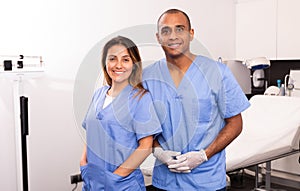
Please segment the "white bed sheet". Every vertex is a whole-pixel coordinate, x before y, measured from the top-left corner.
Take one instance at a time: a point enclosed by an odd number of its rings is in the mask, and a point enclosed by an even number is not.
[[[231,171],[243,168],[270,160],[273,158],[299,149],[300,133],[300,97],[273,96],[255,95],[250,100],[251,105],[247,110],[242,113],[243,121],[243,131],[226,149],[226,170]]]

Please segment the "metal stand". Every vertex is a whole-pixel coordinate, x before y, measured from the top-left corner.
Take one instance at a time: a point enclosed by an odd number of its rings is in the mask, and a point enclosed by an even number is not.
[[[21,115],[20,113],[21,123],[21,133],[22,151],[22,165],[23,183],[23,189],[24,191],[28,191],[28,174],[27,155],[27,141],[26,136],[29,134],[28,129],[28,99],[29,98],[22,96],[20,98],[20,109]]]
[[[23,80],[28,79],[36,78],[42,76],[44,71],[44,65],[41,56],[28,56],[20,55],[16,56],[10,55],[0,55],[0,69],[0,74],[9,79],[12,79],[13,87],[14,118],[15,124],[15,137],[16,157],[17,191],[28,191],[28,179],[27,156],[27,142],[26,137],[28,134],[28,98],[20,95],[24,94],[23,93]],[[2,61],[4,65],[1,65]]]
[[[20,97],[21,92],[23,91],[22,86],[22,78],[21,76],[18,78],[14,79],[13,84],[14,105],[15,121],[15,132],[16,152],[16,156],[17,178],[17,190],[20,191],[28,191],[28,178],[27,155],[27,142],[26,137],[28,134],[28,98],[23,96]]]
[[[255,189],[254,187],[253,191],[275,191],[278,189],[272,189],[271,186],[271,161],[267,161],[266,164],[265,181],[265,187],[263,188],[259,188],[258,182],[259,178],[259,169],[258,165],[259,164],[255,165]]]
[[[265,189],[267,190],[271,190],[271,161],[267,161],[266,163],[266,167],[265,180]]]
[[[255,191],[258,187],[259,188],[258,182],[259,180],[259,169],[258,165],[255,165]]]
[[[15,130],[16,156],[16,160],[17,180],[17,190],[20,191],[26,191],[23,187],[24,183],[23,174],[23,164],[22,160],[20,160],[22,157],[22,143],[21,128],[20,109],[20,92],[22,92],[22,88],[21,90],[22,84],[22,77],[14,79],[13,84],[14,105],[15,123]]]

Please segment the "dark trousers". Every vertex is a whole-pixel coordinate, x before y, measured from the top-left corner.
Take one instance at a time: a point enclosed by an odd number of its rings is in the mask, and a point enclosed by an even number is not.
[[[153,187],[153,191],[165,191],[167,190],[158,189],[160,188]],[[223,188],[218,190],[215,191],[226,191],[226,187]],[[152,189],[150,190],[152,191]]]

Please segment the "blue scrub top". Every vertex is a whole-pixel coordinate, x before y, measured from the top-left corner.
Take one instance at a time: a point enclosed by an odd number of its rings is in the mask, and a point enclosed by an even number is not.
[[[82,169],[87,190],[145,190],[143,177],[141,172],[138,168],[132,173],[126,177],[122,177],[112,173],[119,166],[132,154],[139,145],[138,141],[146,136],[153,135],[160,133],[161,131],[160,123],[157,117],[150,94],[148,92],[141,97],[134,95],[138,92],[132,88],[129,84],[108,106],[103,109],[104,102],[109,86],[105,86],[96,91],[94,95],[88,111],[82,125],[86,129],[87,143],[87,157],[88,165]]]
[[[152,96],[158,116],[162,125],[163,132],[157,138],[163,149],[177,151],[183,153],[204,149],[210,145],[225,125],[225,119],[237,115],[250,106],[249,102],[232,74],[226,65],[202,56],[197,56],[186,72],[178,87],[176,88],[169,72],[165,58],[147,67],[144,71],[143,75],[144,85],[150,92]],[[164,190],[217,190],[225,187],[226,183],[225,150],[223,150],[187,174],[171,173],[166,165],[161,164],[159,160],[156,160],[153,176],[153,185]]]

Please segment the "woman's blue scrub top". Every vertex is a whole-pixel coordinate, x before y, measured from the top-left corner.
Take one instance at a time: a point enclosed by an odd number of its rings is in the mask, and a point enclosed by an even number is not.
[[[237,115],[250,106],[246,97],[230,71],[226,65],[202,56],[197,56],[186,72],[178,87],[175,87],[174,83],[168,69],[165,58],[147,67],[144,71],[143,75],[144,85],[150,92],[152,96],[158,116],[162,125],[163,132],[157,138],[163,149],[177,151],[183,153],[191,151],[197,151],[207,148],[214,140],[225,125],[225,119]],[[189,173],[174,173],[170,172],[166,165],[161,164],[159,160],[156,160],[153,176],[153,185],[164,190],[216,190],[226,187],[225,149],[212,157]]]
[[[86,129],[87,143],[87,157],[88,165],[81,167],[84,183],[83,190],[91,190],[95,191],[108,190],[145,190],[143,175],[139,168],[125,178],[112,173],[135,151],[135,149],[139,146],[138,141],[147,136],[154,135],[161,132],[160,122],[157,117],[150,94],[148,92],[141,97],[135,95],[137,91],[132,88],[129,84],[108,106],[103,109],[103,104],[109,87],[105,86],[96,91],[94,95],[88,111],[82,125]]]

